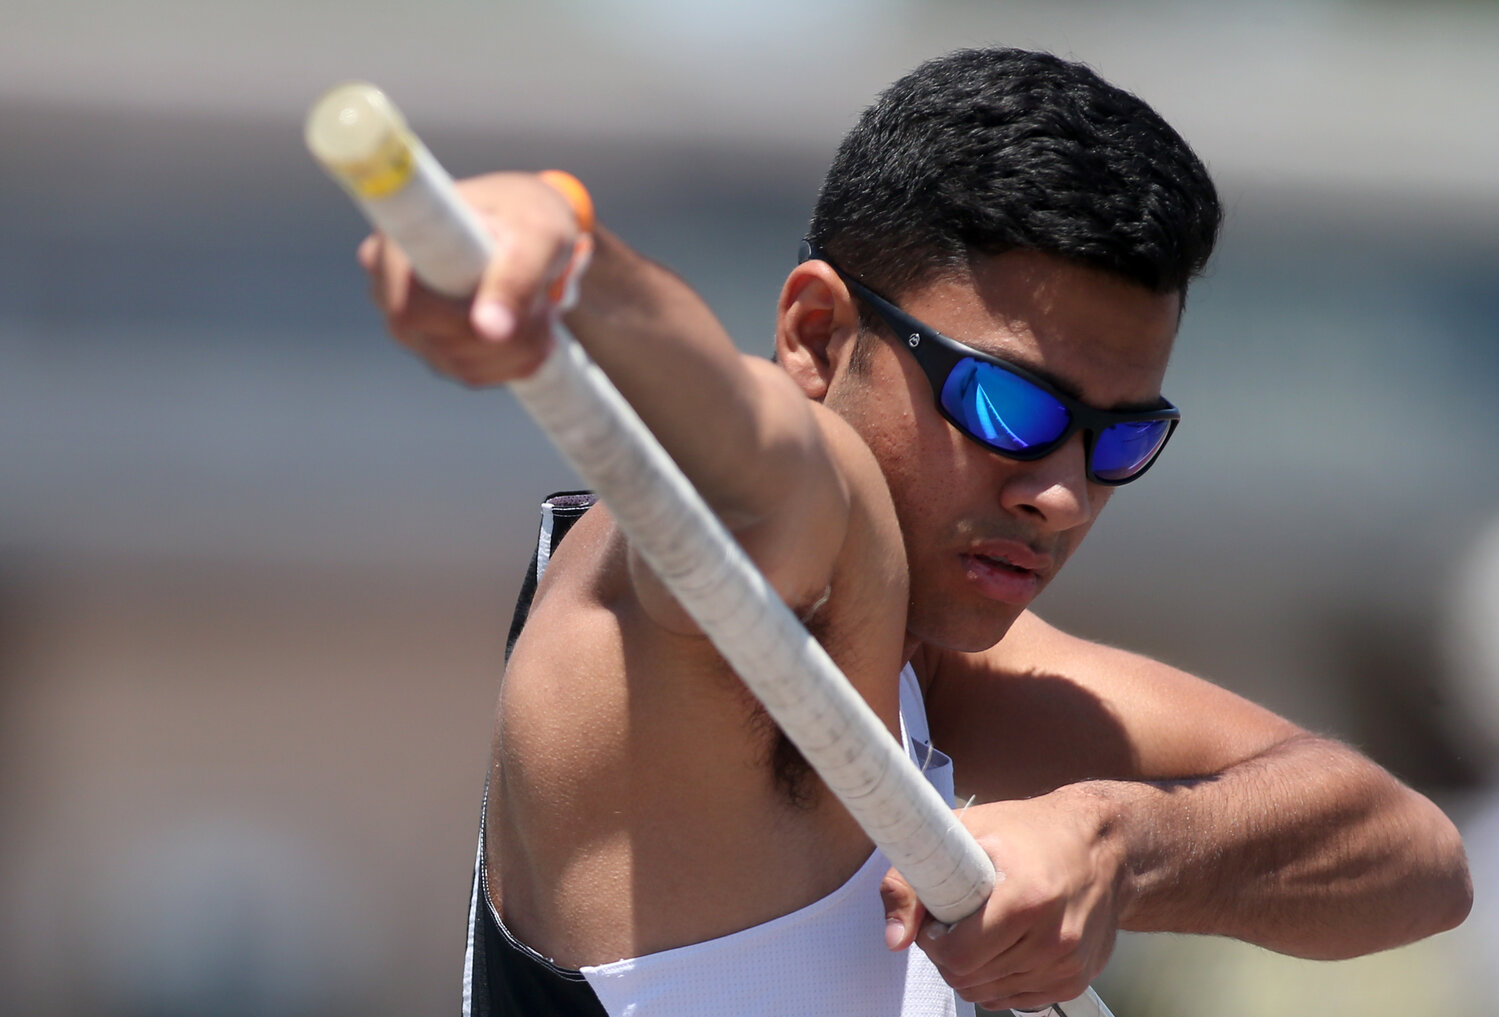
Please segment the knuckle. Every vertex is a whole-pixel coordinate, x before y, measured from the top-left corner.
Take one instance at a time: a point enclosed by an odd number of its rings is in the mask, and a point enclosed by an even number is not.
[[[456,380],[467,388],[474,389],[484,387],[488,380],[488,374],[481,365],[460,361],[453,365],[451,373]]]
[[[1055,955],[1067,963],[1081,963],[1079,955],[1083,945],[1082,937],[1079,931],[1064,929],[1057,934],[1053,948]]]
[[[386,325],[392,336],[404,345],[415,347],[422,345],[423,334],[421,330],[416,328],[404,312],[397,310],[387,310],[385,314]]]
[[[1081,982],[1086,986],[1087,979],[1085,967],[1080,957],[1076,955],[1072,955],[1063,959],[1053,966],[1053,971],[1056,977],[1067,984]]]
[[[1067,1000],[1075,999],[1087,993],[1090,985],[1090,979],[1084,978],[1075,978],[1066,982],[1060,995],[1062,999]]]
[[[881,882],[879,889],[882,898],[888,906],[897,906],[903,904],[905,900],[905,886],[903,881],[892,873],[886,875]]]
[[[971,976],[971,973],[959,971],[949,964],[945,963],[937,963],[938,970],[944,981],[953,989],[959,991],[972,990],[977,983]]]
[[[941,968],[950,984],[955,986],[976,984],[988,958],[969,950],[949,949],[943,957]]]
[[[1013,895],[1009,908],[1011,914],[1020,919],[1032,921],[1045,914],[1050,907],[1052,899],[1050,895],[1037,887],[1030,887]]]
[[[1089,979],[1081,975],[1075,975],[1071,977],[1061,979],[1056,983],[1056,987],[1053,993],[1059,1001],[1071,1000],[1083,995],[1087,991],[1089,984]]]

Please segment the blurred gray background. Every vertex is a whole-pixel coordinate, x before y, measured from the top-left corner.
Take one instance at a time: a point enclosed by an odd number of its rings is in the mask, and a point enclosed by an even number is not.
[[[362,221],[300,147],[301,116],[320,91],[350,77],[380,82],[454,172],[565,166],[590,184],[606,222],[706,293],[746,349],[768,351],[775,299],[835,142],[878,89],[924,58],[958,46],[1005,42],[1079,58],[1153,103],[1195,146],[1217,176],[1230,213],[1220,256],[1192,296],[1167,389],[1187,420],[1149,480],[1117,497],[1087,547],[1039,609],[1071,630],[1159,655],[1361,747],[1445,805],[1466,830],[1478,880],[1479,906],[1465,928],[1401,951],[1338,965],[1293,961],[1229,941],[1125,936],[1102,985],[1121,1017],[1262,1015],[1276,1006],[1325,1014],[1492,1014],[1484,979],[1499,956],[1499,639],[1499,454],[1499,6],[1492,2],[981,2],[977,0],[555,0],[551,4],[442,0],[403,4],[320,0],[8,0],[0,11],[0,1013],[142,1016],[455,1013],[476,821],[505,629],[542,493],[576,484],[503,392],[471,393],[438,381],[384,338],[352,256]]]

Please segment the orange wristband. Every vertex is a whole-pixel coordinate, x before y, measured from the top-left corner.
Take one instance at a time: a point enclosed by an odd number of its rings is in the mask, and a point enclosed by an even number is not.
[[[559,170],[546,170],[539,173],[540,179],[555,190],[566,200],[573,210],[578,228],[582,233],[592,234],[595,224],[595,212],[591,197],[585,186],[572,174]]]

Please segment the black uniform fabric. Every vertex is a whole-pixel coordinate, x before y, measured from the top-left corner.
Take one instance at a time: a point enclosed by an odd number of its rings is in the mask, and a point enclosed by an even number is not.
[[[559,492],[550,496],[543,502],[543,518],[538,535],[538,540],[525,575],[514,611],[508,636],[505,657],[507,662],[527,618],[532,601],[544,567],[538,567],[544,556],[548,559],[568,531],[585,512],[597,502],[597,496],[590,492]]]
[[[580,972],[558,967],[514,939],[496,920],[489,903],[481,853],[475,876],[477,891],[470,920],[473,945],[472,984],[466,987],[469,1004],[464,1017],[607,1017],[607,1013]],[[543,517],[536,548],[524,578],[507,639],[506,661],[524,625],[545,564],[570,528],[598,500],[589,492],[564,492],[550,496],[543,504]],[[481,810],[480,842],[482,846],[485,822]]]

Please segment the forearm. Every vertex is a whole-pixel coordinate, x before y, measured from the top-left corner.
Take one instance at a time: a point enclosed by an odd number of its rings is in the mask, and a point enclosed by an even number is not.
[[[1306,735],[1294,737],[1214,776],[1170,782],[1090,782],[1062,790],[1090,798],[1098,809],[1101,835],[1115,844],[1121,858],[1121,928],[1140,931],[1168,931],[1228,935],[1296,956],[1330,960],[1389,948],[1452,927],[1464,919],[1472,898],[1462,846],[1454,827],[1435,806],[1356,753],[1336,743]]]

